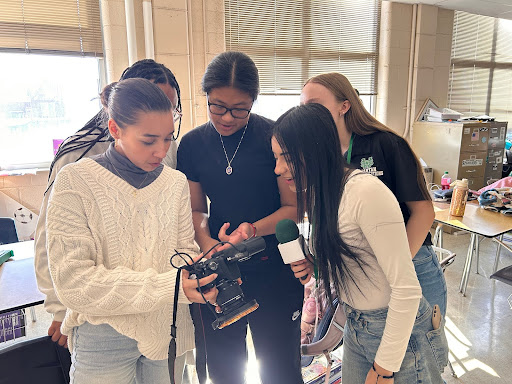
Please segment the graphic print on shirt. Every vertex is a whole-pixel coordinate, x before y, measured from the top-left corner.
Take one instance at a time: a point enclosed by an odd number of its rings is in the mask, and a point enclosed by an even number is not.
[[[368,159],[364,158],[362,158],[360,164],[363,171],[367,173],[371,174],[374,176],[381,176],[383,175],[383,171],[378,171],[376,167],[372,166],[374,165],[374,161],[372,156],[371,155]]]

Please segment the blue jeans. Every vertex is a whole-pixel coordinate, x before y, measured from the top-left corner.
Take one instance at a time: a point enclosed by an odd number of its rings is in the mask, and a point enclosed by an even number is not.
[[[432,309],[426,300],[422,298],[404,358],[399,371],[395,373],[394,384],[443,384],[441,373],[448,362],[448,347],[443,325],[435,331],[432,325]],[[342,378],[342,384],[363,384],[370,369],[371,370],[385,327],[388,308],[373,310],[359,311],[344,303],[344,307],[347,317],[347,322],[345,327]]]
[[[414,256],[413,261],[418,280],[422,289],[422,293],[432,307],[436,304],[440,306],[441,313],[444,317],[446,313],[447,303],[447,288],[445,278],[437,256],[431,246],[422,246],[416,255]]]
[[[107,324],[95,325],[86,323],[74,328],[72,333],[74,349],[71,356],[72,364],[70,371],[70,384],[170,384],[167,358],[163,360],[151,360],[141,355],[137,347],[137,342],[129,337],[120,334]]]

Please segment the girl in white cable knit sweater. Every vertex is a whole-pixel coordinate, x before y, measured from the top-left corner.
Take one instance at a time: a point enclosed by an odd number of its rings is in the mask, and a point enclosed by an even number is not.
[[[59,299],[68,309],[61,328],[62,333],[69,336],[68,342],[72,355],[71,382],[76,384],[87,383],[170,383],[167,361],[175,283],[178,271],[170,265],[169,260],[176,250],[196,256],[188,184],[183,174],[161,164],[171,143],[174,129],[171,103],[167,97],[156,85],[145,79],[128,79],[106,88],[103,99],[108,100],[109,130],[115,141],[104,154],[65,166],[58,174],[49,200],[46,226],[50,273]],[[197,285],[185,273],[179,302],[204,301],[195,289]],[[202,286],[216,278],[215,274],[199,281]],[[208,300],[215,300],[216,290],[205,295]]]

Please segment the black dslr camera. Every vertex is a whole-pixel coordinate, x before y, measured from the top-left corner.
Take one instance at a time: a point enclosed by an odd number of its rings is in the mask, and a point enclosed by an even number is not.
[[[200,279],[213,274],[218,274],[218,276],[213,282],[201,287],[201,290],[210,289],[214,287],[218,288],[217,304],[222,308],[222,316],[218,316],[212,324],[213,329],[221,329],[235,322],[258,308],[259,304],[254,299],[248,302],[244,299],[244,295],[237,280],[241,277],[238,263],[248,260],[255,254],[264,250],[266,246],[265,241],[262,237],[255,237],[213,254],[212,259],[205,259],[184,268],[189,271],[192,278]]]

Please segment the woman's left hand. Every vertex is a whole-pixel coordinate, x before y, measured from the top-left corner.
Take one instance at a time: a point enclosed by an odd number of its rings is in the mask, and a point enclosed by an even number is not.
[[[182,280],[182,288],[185,295],[189,301],[204,304],[205,302],[209,302],[217,307],[216,302],[218,291],[216,287],[208,289],[202,291],[202,295],[197,289],[198,285],[202,287],[214,281],[218,276],[217,274],[212,274],[198,280],[190,278],[190,272],[182,268]],[[193,262],[197,262],[203,258],[203,254],[200,254],[193,259]],[[191,260],[187,263],[191,264]],[[210,256],[206,257],[210,259]]]
[[[227,229],[230,227],[230,223],[226,223],[220,228],[218,236],[219,240],[223,242],[229,242],[233,244],[239,243],[254,236],[254,227],[250,224],[248,222],[244,222],[239,225],[237,229],[236,229],[229,235],[226,234]]]
[[[385,370],[376,363],[374,361],[374,364],[376,371],[372,368],[370,368],[365,381],[365,384],[393,384],[394,382],[394,378],[390,378],[386,379],[382,376],[389,376],[393,375],[393,372]]]
[[[309,282],[314,272],[314,266],[312,262],[307,258],[304,259],[290,264],[290,265],[295,277],[304,285]]]

